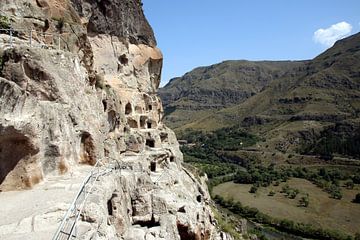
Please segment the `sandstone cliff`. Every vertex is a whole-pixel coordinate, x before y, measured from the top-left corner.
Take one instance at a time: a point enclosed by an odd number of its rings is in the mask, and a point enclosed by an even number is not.
[[[77,225],[77,238],[85,239],[229,239],[226,235],[218,232],[209,204],[210,200],[205,184],[200,182],[189,172],[182,167],[182,156],[174,133],[162,123],[163,108],[156,91],[159,85],[162,65],[162,55],[156,44],[153,32],[143,14],[140,0],[70,0],[4,0],[0,6],[2,26],[15,28],[14,32],[4,30],[0,31],[0,191],[0,201],[8,191],[24,191],[46,185],[50,179],[76,175],[76,171],[88,171],[87,165],[93,166],[97,163],[105,169],[118,164],[117,170],[113,168],[96,181]],[[64,210],[51,217],[46,210],[39,224],[33,216],[30,231],[20,227],[31,214],[0,228],[0,239],[48,239],[53,236],[45,230],[59,224]],[[39,198],[46,198],[49,191],[44,190]],[[20,192],[11,195],[15,200]]]

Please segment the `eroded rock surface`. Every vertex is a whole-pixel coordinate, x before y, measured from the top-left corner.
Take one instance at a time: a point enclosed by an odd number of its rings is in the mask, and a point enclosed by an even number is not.
[[[66,0],[2,1],[0,9],[14,28],[35,29],[30,42],[30,32],[17,30],[13,36],[12,48],[8,43],[9,37],[7,32],[0,32],[1,60],[0,81],[0,191],[25,191],[32,188],[33,195],[40,194],[38,198],[46,198],[52,191],[46,192],[50,180],[70,176],[79,171],[85,171],[84,165],[93,165],[99,161],[101,167],[116,166],[112,171],[100,177],[92,190],[77,228],[77,236],[81,239],[142,239],[146,240],[161,239],[199,240],[218,239],[229,239],[228,235],[219,233],[209,205],[210,199],[205,183],[200,183],[193,175],[182,167],[182,156],[174,133],[162,123],[163,111],[161,100],[156,93],[160,80],[162,64],[162,54],[158,48],[151,28],[144,17],[139,0],[114,1]],[[38,216],[31,212],[27,215],[6,224],[0,231],[0,239],[22,239],[27,235],[34,239],[51,239],[51,231],[43,231],[49,223],[48,229],[53,229],[54,219],[59,225],[61,218],[58,213],[46,221],[20,224],[23,219],[30,221]],[[18,224],[26,226],[19,236],[11,233]],[[70,195],[64,189],[57,192],[62,196]],[[35,48],[36,43],[44,44],[45,48]],[[56,42],[55,35],[61,37],[61,42]],[[0,199],[9,195],[0,194]],[[40,224],[40,230],[33,225]],[[17,199],[15,192],[11,197]]]

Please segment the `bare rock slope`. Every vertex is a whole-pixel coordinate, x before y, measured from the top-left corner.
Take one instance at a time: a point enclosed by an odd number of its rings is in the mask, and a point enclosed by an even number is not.
[[[93,187],[77,227],[77,237],[83,239],[205,239],[229,239],[226,235],[218,232],[209,204],[210,199],[205,185],[182,167],[182,156],[174,133],[162,123],[163,108],[156,91],[159,85],[162,65],[162,53],[158,48],[151,28],[145,18],[139,0],[94,1],[90,0],[4,0],[0,4],[2,27],[12,27],[16,30],[9,37],[10,31],[0,31],[0,201],[8,191],[16,191],[20,194],[56,178],[81,170],[83,165],[95,165],[98,161],[101,167],[118,166],[100,177]],[[14,219],[15,223],[0,229],[0,239],[18,239],[10,230],[20,224],[14,224],[22,219]],[[37,236],[34,227],[21,233],[34,235],[33,239],[48,239],[52,236],[44,232]],[[43,198],[52,193],[45,186],[38,197]],[[43,231],[50,222],[45,219],[40,225]],[[58,225],[62,218],[58,216],[54,219]],[[12,192],[12,197],[16,199],[17,192]]]

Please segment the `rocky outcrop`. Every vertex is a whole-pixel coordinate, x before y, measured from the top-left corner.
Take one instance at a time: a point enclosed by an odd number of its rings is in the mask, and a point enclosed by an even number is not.
[[[93,187],[77,228],[77,236],[82,239],[197,239],[222,239],[227,236],[218,232],[210,207],[210,198],[204,183],[200,183],[192,174],[182,167],[182,156],[174,133],[162,123],[163,112],[162,103],[156,92],[159,85],[162,65],[162,53],[158,48],[151,28],[144,17],[139,0],[120,1],[62,0],[15,1],[2,2],[0,9],[14,28],[27,28],[35,31],[15,30],[9,46],[9,32],[0,33],[1,56],[0,90],[0,191],[25,191],[44,181],[79,171],[79,166],[98,164],[102,167],[117,166],[98,179]],[[15,223],[2,229],[10,229]],[[46,221],[41,228],[46,229]]]

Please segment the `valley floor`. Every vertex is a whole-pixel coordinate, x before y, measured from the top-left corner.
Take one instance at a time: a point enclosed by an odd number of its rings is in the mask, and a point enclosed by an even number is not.
[[[325,192],[306,179],[293,178],[284,183],[282,183],[278,186],[261,187],[255,194],[249,192],[252,185],[248,184],[236,184],[233,182],[227,182],[216,186],[213,190],[213,195],[219,195],[227,199],[232,198],[236,201],[241,202],[244,206],[255,207],[260,211],[272,217],[291,220],[295,222],[308,223],[324,229],[336,229],[348,234],[354,234],[359,231],[360,221],[360,204],[351,203],[355,196],[360,190],[360,186],[357,184],[353,190],[342,188],[343,198],[340,200],[329,198],[329,194]],[[292,188],[300,189],[300,194],[294,199],[290,199],[284,196],[284,194],[279,191],[287,184]],[[305,194],[309,194],[310,203],[308,207],[299,207],[299,198]],[[270,191],[276,192],[274,196],[269,196]]]

